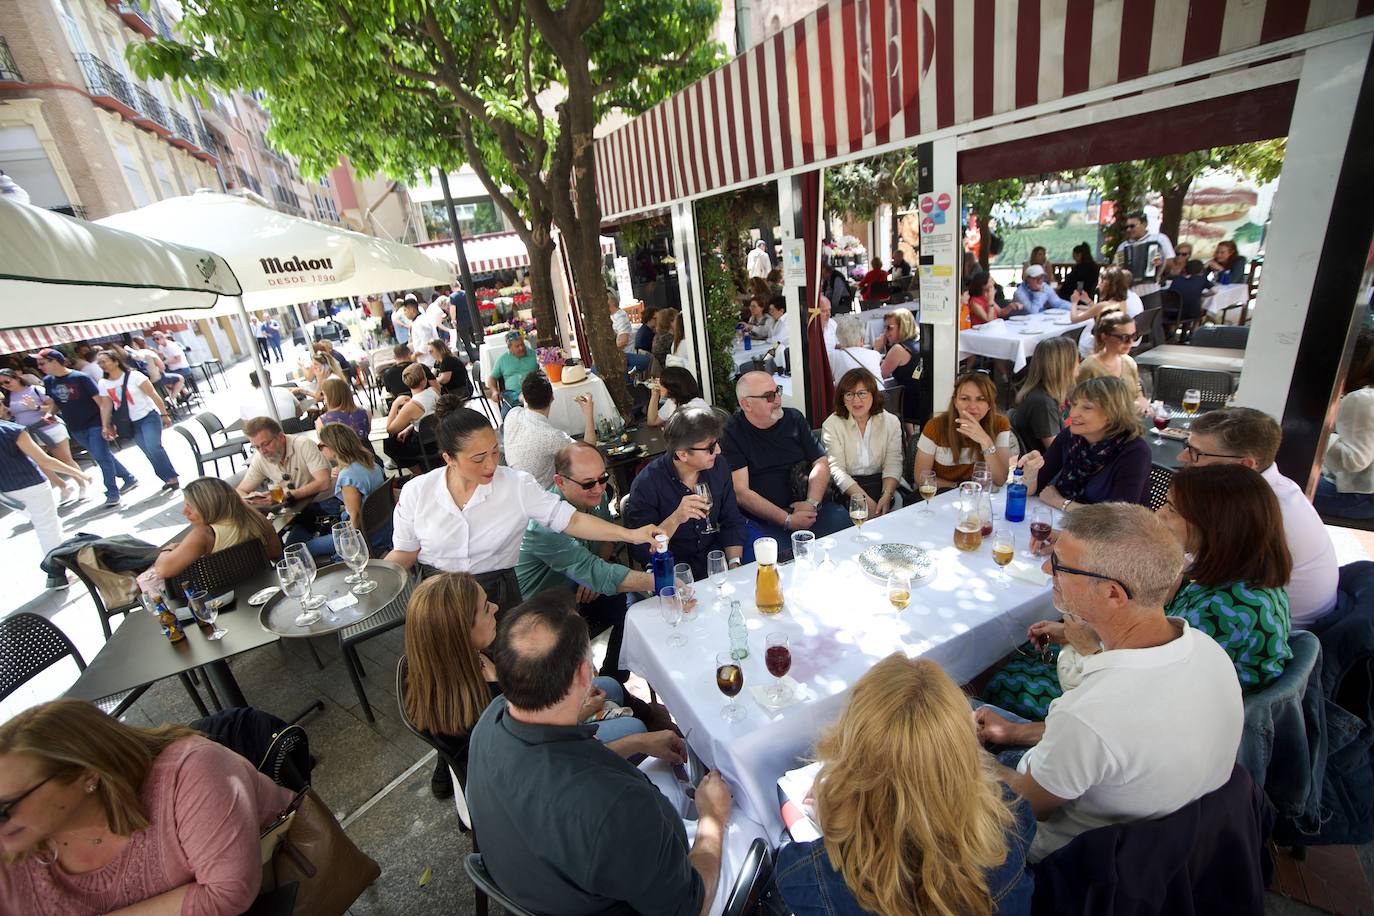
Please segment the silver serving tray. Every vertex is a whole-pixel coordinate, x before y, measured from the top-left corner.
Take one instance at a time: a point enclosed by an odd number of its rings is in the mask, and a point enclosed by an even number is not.
[[[884,543],[868,547],[857,558],[859,568],[871,579],[884,584],[892,573],[902,573],[914,581],[926,578],[934,572],[934,562],[928,552],[912,545],[893,543]]]

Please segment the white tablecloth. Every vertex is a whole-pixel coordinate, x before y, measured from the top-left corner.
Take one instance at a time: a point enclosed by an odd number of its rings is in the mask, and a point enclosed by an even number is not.
[[[933,552],[937,569],[929,579],[915,586],[911,604],[899,615],[887,601],[884,586],[867,579],[853,559],[865,546],[853,543],[851,530],[818,541],[831,544],[835,569],[800,569],[793,563],[783,569],[786,609],[776,617],[764,617],[753,606],[754,565],[732,571],[723,589],[724,605],[716,607],[717,590],[709,581],[698,584],[698,611],[679,626],[689,642],[679,650],[666,646],[669,630],[652,598],[630,608],[621,657],[622,666],[641,673],[653,686],[704,763],[720,770],[734,791],[741,813],[776,836],[781,827],[775,781],[809,751],[820,731],[840,713],[851,685],[879,660],[896,651],[937,661],[960,684],[982,671],[1022,642],[1027,625],[1054,614],[1048,588],[1013,579],[1006,588],[990,576],[996,569],[986,544],[976,552],[963,554],[952,545],[956,493],[946,494],[933,500],[934,518],[919,517],[917,507],[908,507],[866,524],[862,531],[871,543],[890,541],[913,544]],[[715,653],[729,649],[726,622],[730,597],[740,600],[749,628],[749,656],[743,663],[746,684],[738,699],[748,715],[734,724],[725,722],[719,714],[727,700],[715,686]],[[789,633],[793,660],[790,676],[805,686],[811,697],[771,715],[753,699],[751,687],[773,683],[764,664],[764,635],[775,630]],[[1013,524],[1020,550],[1028,543],[1028,522]],[[1000,516],[1005,497],[993,497]]]
[[[882,306],[856,313],[864,325],[866,345],[871,346],[882,336],[884,331],[883,322],[884,317],[899,308],[904,308],[910,311],[919,319],[919,299],[906,302]]]
[[[573,384],[553,383],[554,398],[550,408],[549,419],[554,425],[570,434],[580,434],[584,432],[585,426],[582,408],[574,399],[581,394],[589,394],[593,399],[596,420],[620,416],[605,384],[599,377],[589,374],[585,381]]]
[[[1014,371],[1023,369],[1035,348],[1041,341],[1064,333],[1073,328],[1081,328],[1090,323],[1091,318],[1075,323],[1069,321],[1069,312],[1044,312],[1016,321],[1001,319],[967,330],[960,331],[958,337],[960,358],[980,356],[1012,362]]]
[[[490,377],[495,362],[501,354],[507,352],[507,348],[503,335],[486,338],[480,347],[479,354],[479,359],[481,367],[481,376],[484,384]]]
[[[1207,317],[1218,324],[1223,322],[1223,310],[1229,306],[1243,306],[1249,299],[1249,286],[1245,283],[1217,286],[1203,296],[1203,304]],[[1239,324],[1244,309],[1234,309],[1225,314],[1225,324]]]

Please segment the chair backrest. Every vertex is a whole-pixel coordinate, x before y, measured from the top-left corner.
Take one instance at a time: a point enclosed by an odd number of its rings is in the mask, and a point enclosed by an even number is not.
[[[485,867],[481,854],[473,853],[466,856],[464,862],[465,870],[472,881],[481,891],[501,905],[506,911],[514,916],[539,916],[533,912],[524,908],[513,901],[499,889]]]
[[[85,671],[85,663],[72,643],[61,630],[45,618],[29,612],[18,612],[0,620],[0,700],[6,699],[29,680],[68,656],[72,657],[79,669]]]
[[[1174,320],[1196,318],[1198,315],[1182,315],[1183,301],[1181,293],[1177,290],[1169,288],[1164,288],[1153,294],[1159,297],[1158,302],[1164,311]]]
[[[1197,389],[1201,394],[1201,412],[1223,407],[1233,391],[1233,379],[1230,373],[1225,371],[1171,366],[1160,366],[1154,370],[1154,397],[1170,405],[1180,405],[1187,389]]]
[[[194,456],[199,460],[202,455],[202,452],[195,437],[189,430],[179,425],[172,428],[186,440],[190,447]]]
[[[212,443],[214,434],[224,432],[225,428],[218,416],[208,411],[204,411],[195,415],[195,419],[199,424],[207,433]]]
[[[386,480],[381,487],[369,494],[363,502],[362,511],[361,528],[370,544],[373,534],[384,528],[391,520],[394,509],[394,498],[390,480]]]
[[[761,911],[760,905],[772,886],[774,866],[772,852],[763,838],[754,838],[722,912],[722,916],[750,916]]]
[[[1247,347],[1250,328],[1248,325],[1204,325],[1194,332],[1190,343],[1195,346],[1235,349],[1243,350]]]
[[[431,413],[422,417],[416,423],[416,429],[413,435],[417,437],[422,457],[420,464],[425,471],[431,471],[443,466],[443,460],[438,449],[436,428],[438,421],[438,414]]]
[[[106,601],[104,596],[96,582],[77,560],[75,555],[53,557],[57,563],[75,575],[85,586],[97,612],[104,636],[107,642],[113,634],[109,622],[110,617],[124,614],[137,607],[138,603],[126,604],[112,604]]]
[[[1148,307],[1135,317],[1137,332],[1140,336],[1140,343],[1131,351],[1133,355],[1143,353],[1163,343],[1162,306],[1157,305],[1152,308]],[[1157,292],[1143,298],[1148,299],[1158,296]]]
[[[196,560],[182,573],[174,578],[179,582],[190,582],[193,587],[206,590],[214,596],[260,573],[269,565],[264,544],[260,539],[253,537],[225,549],[215,551]]]
[[[466,832],[472,832],[472,819],[466,800],[462,782],[460,768],[444,749],[416,727],[407,715],[404,705],[406,674],[408,666],[406,657],[402,655],[398,660],[396,672],[395,693],[397,699],[399,714],[405,727],[418,738],[433,747],[439,757],[450,770],[454,794],[455,807],[460,820],[460,828]]]
[[[1151,467],[1148,485],[1148,508],[1155,512],[1165,503],[1174,472],[1172,469],[1156,464]]]
[[[1074,341],[1076,343],[1080,341],[1085,328],[1081,327],[1074,327],[1060,333],[1058,336]]]

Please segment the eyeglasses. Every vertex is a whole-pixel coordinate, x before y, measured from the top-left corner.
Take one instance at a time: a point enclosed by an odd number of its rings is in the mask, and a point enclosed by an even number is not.
[[[1201,457],[1207,457],[1231,459],[1239,459],[1245,457],[1243,456],[1206,452],[1196,448],[1190,441],[1184,447],[1184,451],[1195,461]]]
[[[564,478],[586,490],[591,490],[598,486],[604,486],[608,484],[611,478],[610,473],[604,473],[599,477],[587,482],[577,480],[572,478]]]
[[[1128,600],[1133,600],[1133,594],[1130,588],[1118,579],[1094,572],[1061,565],[1055,552],[1051,552],[1051,565],[1053,575],[1068,574],[1093,578],[1114,583],[1120,587]]]
[[[1140,228],[1140,223],[1127,223],[1125,227],[1129,230],[1134,230]]]
[[[50,775],[16,797],[7,802],[0,804],[0,824],[8,822],[10,818],[10,812],[21,802],[44,784],[52,779],[54,775]]]
[[[1110,339],[1114,339],[1124,344],[1134,344],[1140,341],[1141,335],[1121,334],[1107,334],[1106,337]]]
[[[762,394],[754,395],[745,395],[745,399],[760,399],[772,403],[776,402],[782,395],[782,390],[780,386],[770,391]]]
[[[845,401],[857,401],[869,399],[871,396],[870,392],[865,388],[857,388],[846,393],[843,397]]]
[[[714,453],[718,446],[719,440],[717,439],[704,446],[689,446],[684,448],[683,450],[690,451],[698,451],[710,453]]]

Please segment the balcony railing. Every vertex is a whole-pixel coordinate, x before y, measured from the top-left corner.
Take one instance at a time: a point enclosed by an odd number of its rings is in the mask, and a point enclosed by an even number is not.
[[[262,196],[262,187],[260,181],[255,177],[247,172],[240,166],[234,165],[233,179],[232,180],[238,187],[251,189],[258,195]]]
[[[165,108],[160,101],[142,86],[136,86],[135,90],[138,103],[137,107],[144,116],[143,120],[149,121],[170,131],[171,121]]]
[[[154,3],[152,8],[154,15],[157,32],[160,37],[168,41],[172,41],[173,37],[170,26],[161,7]]]
[[[115,100],[131,112],[138,111],[134,93],[128,81],[112,67],[100,59],[92,55],[83,53],[75,55],[82,69],[90,92],[98,101],[102,98]]]
[[[152,37],[156,31],[153,19],[144,5],[140,0],[121,0],[116,7],[116,12],[125,23],[146,37]]]
[[[209,130],[203,126],[197,126],[197,137],[200,148],[208,152],[215,152],[215,145],[213,136]]]
[[[0,81],[9,81],[20,82],[24,81],[5,39],[0,36]]]
[[[188,118],[176,111],[170,112],[173,123],[174,134],[192,144],[198,143],[196,135]]]

